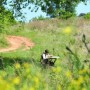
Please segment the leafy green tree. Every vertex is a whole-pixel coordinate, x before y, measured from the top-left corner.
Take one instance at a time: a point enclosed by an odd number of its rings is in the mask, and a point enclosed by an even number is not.
[[[14,22],[15,24],[15,19],[12,12],[8,10],[5,9],[4,5],[3,0],[1,0],[0,3],[0,33],[4,32],[5,27],[9,27],[8,26],[13,24]]]
[[[60,16],[67,19],[67,18],[72,16],[75,15],[75,8],[78,4],[79,3],[82,1],[84,2],[88,0],[35,0],[37,1],[36,4],[37,5],[41,6],[42,11],[46,12],[48,16],[49,15],[51,17],[56,17]]]
[[[47,15],[49,15],[51,17],[59,17],[66,18],[66,19],[74,15],[75,15],[75,8],[78,4],[79,3],[82,1],[83,2],[89,1],[87,0],[0,0],[0,5],[3,1],[3,4],[9,4],[10,7],[11,5],[12,12],[13,12],[15,17],[21,17],[22,15],[22,9],[27,7],[33,11],[37,12],[37,11],[40,6],[42,11],[47,13]],[[34,4],[36,6],[32,9],[31,9],[30,4]],[[8,1],[10,2],[7,2]]]
[[[30,4],[34,4],[36,6],[30,11],[37,11],[40,5],[42,11],[47,13],[47,15],[49,15],[51,17],[59,17],[59,16],[67,19],[68,18],[74,15],[75,15],[75,8],[78,4],[79,3],[82,1],[82,2],[86,2],[88,0],[11,0],[10,4],[11,3],[13,4],[11,4],[13,8],[12,9],[14,10],[15,16],[21,16],[22,14],[20,10],[23,8],[26,8],[28,5],[30,10],[31,9]]]

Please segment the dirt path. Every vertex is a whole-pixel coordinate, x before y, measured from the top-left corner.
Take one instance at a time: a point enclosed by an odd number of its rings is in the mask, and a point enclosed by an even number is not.
[[[7,40],[10,44],[11,45],[7,48],[4,48],[0,49],[0,52],[4,52],[13,51],[22,47],[24,49],[22,50],[27,50],[33,47],[34,45],[34,43],[29,39],[24,37],[18,36],[9,36],[6,38]]]

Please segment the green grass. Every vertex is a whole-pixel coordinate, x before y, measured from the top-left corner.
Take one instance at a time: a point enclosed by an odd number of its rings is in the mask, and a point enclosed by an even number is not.
[[[17,71],[14,66],[17,62],[20,63],[21,66],[18,72],[19,73],[18,76],[22,79],[22,83],[18,83],[20,84],[16,86],[14,85],[13,87],[17,90],[21,89],[21,90],[29,90],[27,89],[32,87],[35,89],[29,89],[32,90],[74,90],[83,90],[84,88],[87,90],[89,90],[90,88],[89,84],[90,80],[88,80],[90,75],[90,73],[87,68],[86,70],[87,71],[82,74],[80,74],[78,73],[82,70],[84,70],[83,63],[84,65],[83,61],[86,59],[89,59],[90,55],[87,51],[81,39],[82,39],[82,35],[85,31],[85,29],[87,33],[89,31],[88,27],[87,30],[85,28],[82,27],[83,23],[88,23],[90,24],[90,21],[86,21],[82,19],[78,18],[78,19],[73,18],[75,19],[63,20],[54,19],[50,20],[38,21],[32,22],[28,24],[18,24],[9,28],[11,30],[6,33],[9,35],[14,35],[23,36],[31,39],[35,44],[35,45],[32,49],[25,51],[24,51],[20,49],[15,51],[0,53],[1,58],[3,59],[4,65],[4,70],[8,75],[4,77],[8,79],[4,79],[9,83],[10,87],[11,85],[9,82],[9,78],[13,76],[15,78],[16,76],[14,75],[16,72]],[[52,54],[61,57],[56,61],[55,66],[56,67],[47,67],[47,69],[43,69],[39,61],[40,61],[40,57],[42,53],[45,49],[48,49],[50,52]],[[28,75],[25,74],[27,70],[23,68],[23,63],[27,63],[26,62],[32,66],[29,66],[29,75],[31,75],[31,77],[28,82]],[[33,82],[34,75],[36,78],[38,73],[40,74],[40,77],[38,77],[40,80],[40,84],[38,88],[34,86],[35,82]],[[64,30],[67,28],[65,27],[70,27],[71,29],[71,33],[64,33]],[[74,54],[73,55],[70,51],[66,50],[66,46],[68,46]],[[78,70],[77,65],[77,63],[78,65],[79,61],[81,62]],[[1,69],[0,71],[2,74],[3,69]],[[87,27],[87,24],[85,24],[85,26],[83,27]],[[82,78],[86,80],[83,82]],[[81,31],[82,29],[83,28],[83,32]],[[29,84],[31,85],[27,85],[27,83]],[[23,89],[20,88],[22,87],[24,88]],[[4,45],[3,43],[0,44]],[[88,36],[88,35],[89,34],[85,35]],[[77,84],[75,83],[76,81],[77,83]],[[80,36],[78,35],[81,34]],[[88,40],[89,42],[89,37]],[[78,80],[80,79],[81,81]],[[74,82],[71,81],[73,80]],[[25,88],[26,86],[26,89],[24,89]]]

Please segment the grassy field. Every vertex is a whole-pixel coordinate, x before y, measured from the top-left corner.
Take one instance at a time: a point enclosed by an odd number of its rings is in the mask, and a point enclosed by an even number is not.
[[[2,35],[0,37],[0,47],[4,47],[8,46],[8,42],[6,42],[5,37],[8,35],[12,35],[23,36],[31,39],[35,44],[35,46],[29,50],[25,51],[24,51],[20,49],[16,50],[16,51],[4,53],[0,53],[0,68],[1,66],[0,73],[0,90],[90,90],[90,84],[89,86],[90,80],[90,53],[88,49],[90,45],[89,46],[90,36],[89,37],[90,29],[90,20],[86,20],[82,18],[73,18],[66,20],[52,19],[48,20],[34,21],[30,23],[24,24],[17,24],[6,29],[6,33],[2,33]],[[54,67],[48,66],[45,69],[40,63],[40,57],[42,53],[45,49],[48,49],[50,52],[52,54],[60,57],[56,62]],[[3,39],[4,37],[4,41]],[[86,41],[86,45],[85,43]]]

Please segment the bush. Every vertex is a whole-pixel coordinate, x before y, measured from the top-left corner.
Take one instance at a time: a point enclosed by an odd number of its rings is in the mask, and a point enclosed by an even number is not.
[[[59,18],[66,19],[76,16],[74,13],[68,12],[63,12],[63,16],[62,13],[59,17]]]
[[[88,13],[83,17],[86,19],[90,19],[90,12]]]
[[[33,18],[32,21],[43,20],[49,19],[50,18],[46,18],[41,15],[40,16]]]

